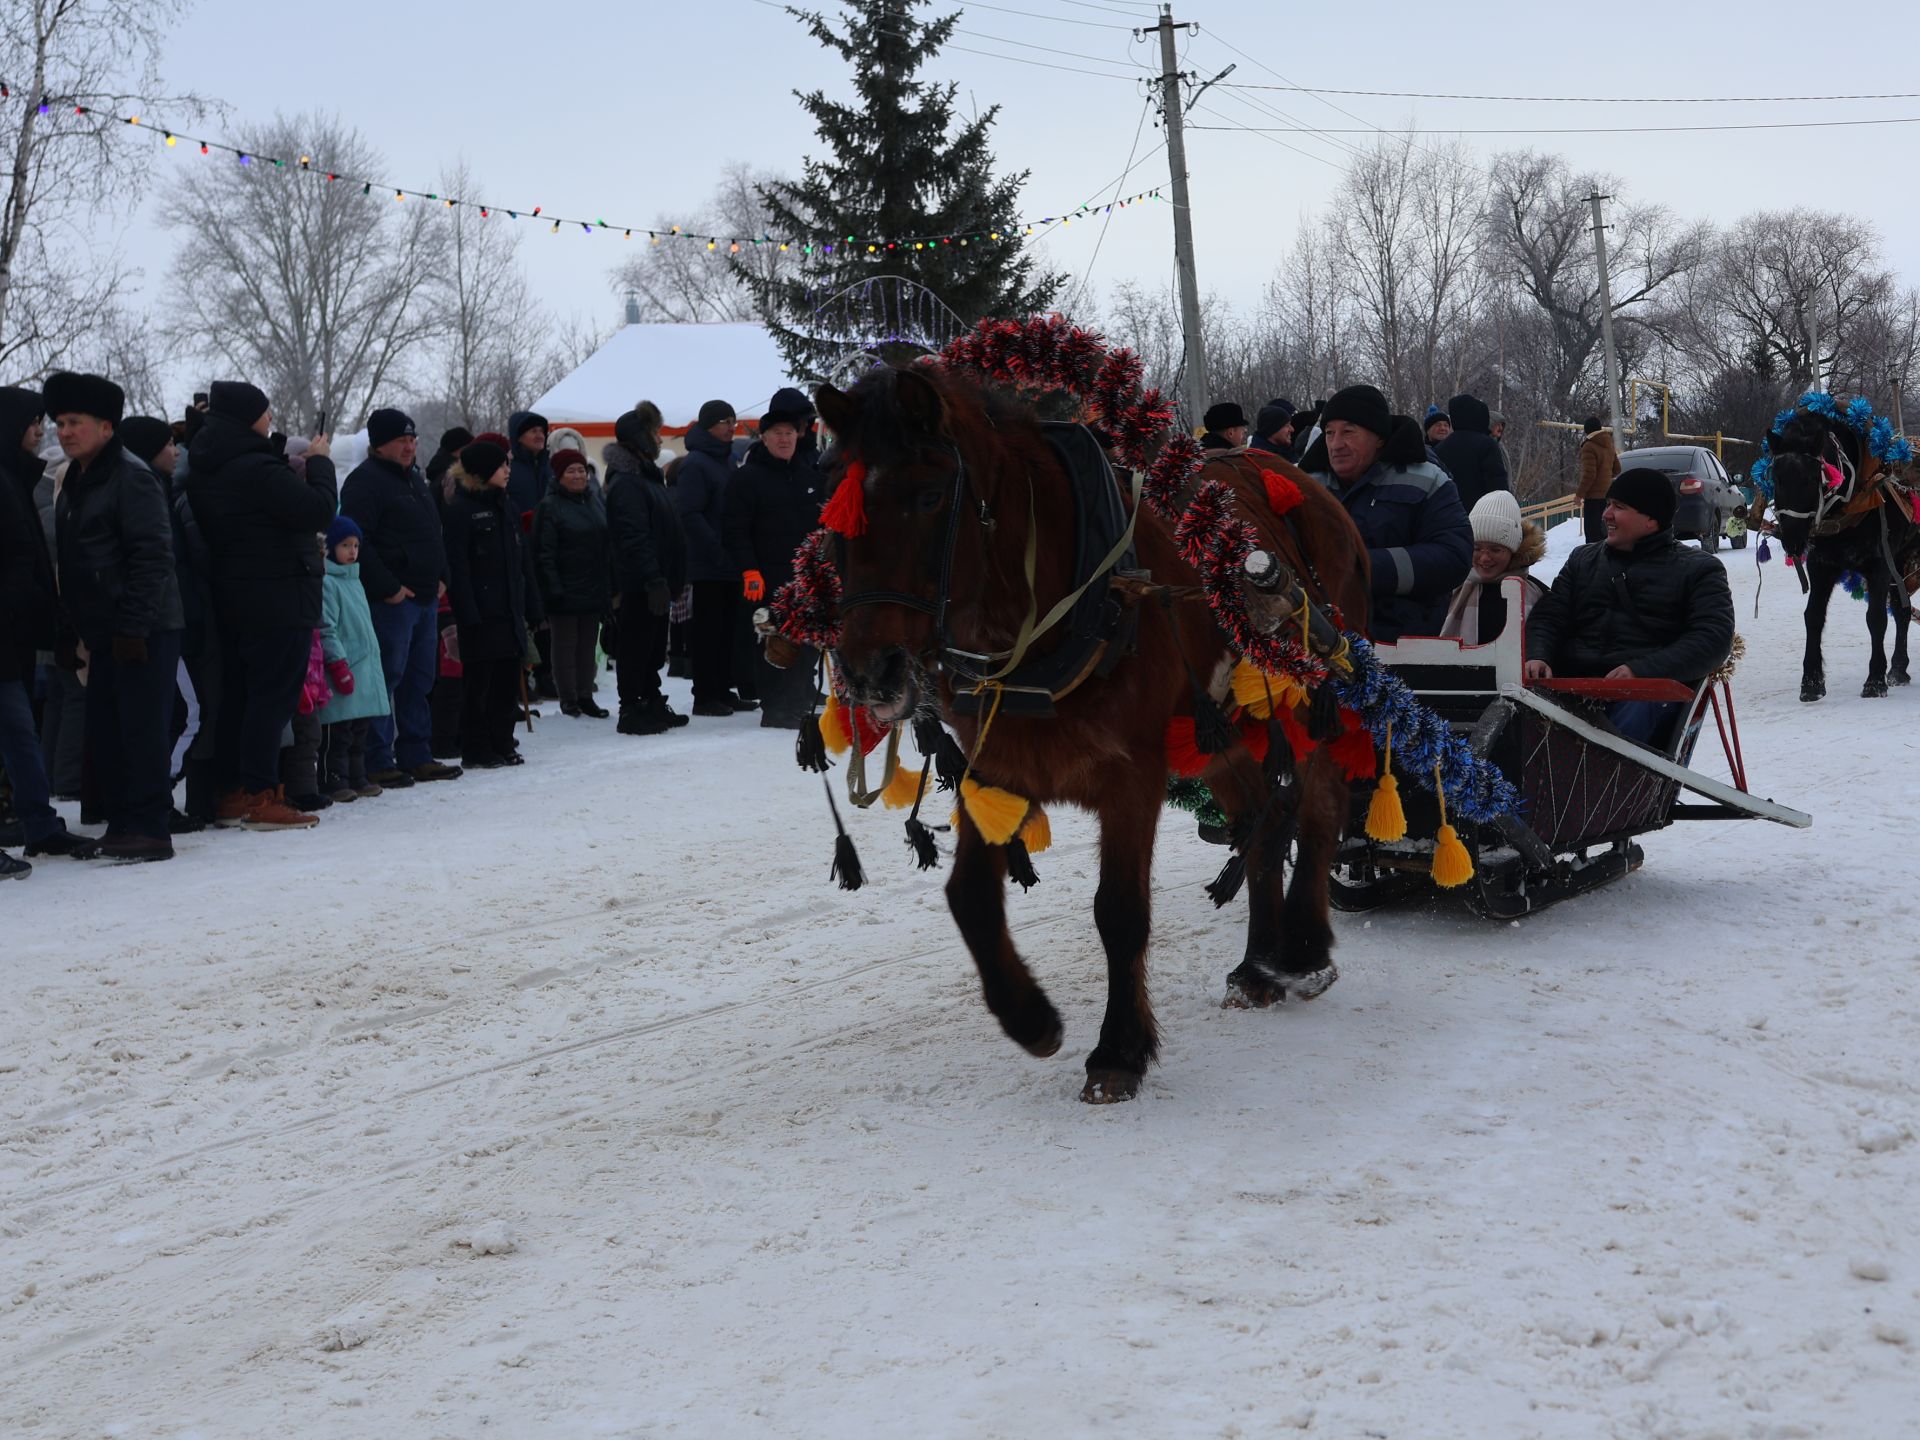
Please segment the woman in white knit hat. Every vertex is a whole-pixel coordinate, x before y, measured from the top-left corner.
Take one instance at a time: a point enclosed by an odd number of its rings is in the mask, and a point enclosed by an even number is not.
[[[1548,589],[1528,574],[1531,565],[1541,558],[1545,549],[1545,533],[1538,525],[1523,521],[1517,500],[1509,490],[1492,490],[1477,501],[1469,515],[1474,544],[1471,573],[1452,598],[1440,635],[1459,639],[1468,644],[1487,644],[1500,636],[1509,620],[1507,604],[1499,583],[1508,576],[1518,576],[1524,581],[1519,622],[1524,625],[1528,610]]]

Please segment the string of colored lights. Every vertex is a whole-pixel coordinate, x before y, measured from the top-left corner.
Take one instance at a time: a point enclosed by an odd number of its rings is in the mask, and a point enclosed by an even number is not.
[[[155,136],[169,149],[185,142],[206,156],[216,151],[235,157],[241,166],[258,165],[308,174],[324,181],[359,185],[364,196],[391,191],[396,203],[412,198],[453,208],[476,209],[483,220],[501,216],[517,221],[540,219],[549,223],[549,234],[576,228],[585,235],[602,230],[630,239],[642,235],[650,244],[681,240],[702,242],[710,252],[725,244],[734,255],[747,248],[769,245],[783,252],[830,255],[849,246],[871,255],[905,249],[923,250],[985,242],[1018,242],[1035,234],[1035,228],[1071,224],[1075,218],[1109,215],[1147,201],[1163,201],[1161,189],[1157,187],[1102,204],[1085,203],[1057,214],[976,223],[946,231],[896,237],[870,236],[732,236],[688,231],[679,226],[646,226],[550,215],[540,206],[516,207],[449,196],[329,169],[311,154],[301,153],[294,159],[258,154],[220,140],[188,134],[137,115],[119,115],[44,95],[34,103],[42,114],[50,114],[55,105],[70,106],[75,116],[110,120]],[[15,98],[13,85],[0,80],[0,101]]]

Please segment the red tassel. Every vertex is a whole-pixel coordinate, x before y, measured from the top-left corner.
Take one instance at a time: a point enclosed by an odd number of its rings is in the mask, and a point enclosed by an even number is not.
[[[1168,722],[1165,734],[1165,748],[1168,767],[1171,772],[1184,778],[1197,777],[1206,767],[1211,757],[1199,751],[1196,744],[1194,720],[1190,717],[1176,717]]]
[[[1304,762],[1318,744],[1312,739],[1293,706],[1278,709],[1274,718],[1280,725],[1297,761]]]
[[[1304,497],[1296,484],[1288,477],[1276,471],[1264,469],[1260,472],[1265,488],[1269,505],[1275,515],[1283,515],[1304,502]]]
[[[1244,714],[1239,727],[1240,739],[1256,763],[1264,763],[1270,747],[1270,735],[1267,722]]]
[[[886,730],[873,720],[867,708],[863,706],[851,707],[852,723],[857,733],[862,755],[871,754],[885,736]]]
[[[1374,778],[1378,774],[1377,755],[1372,735],[1354,710],[1343,708],[1340,713],[1345,730],[1329,747],[1329,755],[1341,768],[1346,778],[1351,781]]]
[[[865,533],[867,526],[864,504],[864,486],[866,467],[863,461],[855,460],[848,467],[839,486],[820,514],[821,525],[848,538],[855,538]]]

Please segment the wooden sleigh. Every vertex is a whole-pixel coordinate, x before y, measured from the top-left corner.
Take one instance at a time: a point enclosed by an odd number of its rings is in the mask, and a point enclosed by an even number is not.
[[[1637,870],[1645,858],[1637,838],[1677,821],[1760,819],[1805,829],[1811,816],[1750,792],[1728,675],[1724,671],[1694,687],[1668,680],[1576,679],[1524,682],[1524,626],[1511,622],[1494,642],[1472,646],[1450,638],[1412,637],[1374,648],[1380,661],[1516,785],[1524,801],[1519,813],[1484,824],[1456,821],[1456,828],[1474,856],[1475,875],[1464,893],[1473,909],[1490,918],[1514,919]],[[1408,840],[1377,843],[1364,834],[1364,791],[1332,872],[1332,904],[1345,911],[1363,911],[1431,889],[1432,838],[1440,819],[1432,793],[1403,777],[1400,787],[1409,822]],[[1632,700],[1682,702],[1682,709],[1658,749],[1638,744],[1615,732],[1604,717],[1608,703]],[[1726,758],[1731,783],[1691,769],[1692,756],[1710,715]],[[1522,580],[1511,577],[1501,582],[1509,617],[1521,614]]]

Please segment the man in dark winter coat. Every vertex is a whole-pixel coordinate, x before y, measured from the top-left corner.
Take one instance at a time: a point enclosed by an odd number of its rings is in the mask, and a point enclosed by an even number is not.
[[[685,436],[686,454],[676,469],[673,497],[687,539],[689,575],[693,589],[690,640],[695,716],[721,717],[758,708],[755,702],[738,698],[732,691],[733,639],[741,572],[729,554],[723,537],[727,491],[732,477],[731,444],[736,424],[735,411],[725,400],[711,400],[702,405],[695,424]]]
[[[521,763],[513,731],[518,707],[519,679],[526,652],[528,621],[539,613],[528,547],[508,489],[509,457],[491,442],[476,441],[461,452],[458,488],[446,509],[447,590],[457,620],[464,689],[461,737],[463,765],[484,769]]]
[[[1454,481],[1462,505],[1469,511],[1486,494],[1494,490],[1512,490],[1501,446],[1491,435],[1490,412],[1485,403],[1467,393],[1450,398],[1447,412],[1451,426],[1450,433],[1437,446],[1438,460]]]
[[[1328,401],[1322,414],[1323,436],[1301,466],[1328,486],[1353,519],[1368,549],[1371,571],[1372,619],[1369,638],[1389,644],[1404,634],[1438,635],[1452,594],[1470,571],[1473,539],[1470,523],[1451,479],[1426,460],[1420,429],[1410,417],[1392,415],[1385,397],[1373,386],[1357,385],[1341,391]]]
[[[1719,559],[1680,544],[1671,528],[1678,501],[1669,476],[1648,467],[1625,470],[1611,485],[1604,512],[1605,542],[1582,545],[1569,556],[1547,595],[1534,605],[1527,624],[1527,678],[1579,677],[1670,679],[1694,686],[1720,666],[1731,652],[1735,621],[1728,580]],[[1609,706],[1609,719],[1623,736],[1644,744],[1656,744],[1680,707],[1680,702],[1621,701]]]
[[[511,442],[511,466],[507,494],[517,514],[529,514],[551,488],[553,479],[549,457],[546,451],[549,425],[545,417],[533,411],[519,411],[510,416],[506,432]]]
[[[1290,460],[1294,436],[1293,413],[1290,407],[1271,405],[1259,411],[1248,445],[1251,450]]]
[[[671,602],[689,583],[686,536],[658,463],[662,414],[648,401],[616,420],[615,441],[602,452],[607,474],[605,493],[612,549],[618,623],[616,678],[620,702],[619,731],[624,734],[657,734],[686,723],[687,718],[671,710],[661,689],[660,671],[665,662]]]
[[[1246,445],[1249,432],[1248,422],[1241,407],[1235,402],[1227,401],[1214,404],[1205,413],[1203,424],[1204,431],[1199,442],[1203,452],[1223,452],[1237,449]]]
[[[125,407],[121,388],[99,376],[62,373],[49,377],[43,394],[69,465],[56,502],[56,548],[60,598],[67,618],[88,649],[86,721],[90,752],[103,787],[108,825],[99,853],[122,861],[171,859],[169,754],[176,671],[184,621],[174,565],[171,524],[165,490],[147,467],[125,453],[116,431]]]
[[[793,552],[819,525],[819,515],[825,500],[823,475],[797,453],[802,429],[811,417],[775,406],[760,420],[759,439],[729,483],[724,530],[729,552],[742,577],[741,597],[750,608],[758,605],[793,577]],[[755,647],[756,681],[763,707],[762,726],[796,729],[811,707],[811,674],[804,666],[781,670],[768,665]]]
[[[445,592],[448,564],[435,493],[416,468],[417,432],[412,419],[397,409],[375,410],[368,419],[369,456],[347,478],[341,493],[341,512],[356,522],[363,534],[359,565],[382,655],[382,666],[391,699],[391,714],[371,719],[366,760],[369,781],[385,788],[405,788],[413,783],[458,778],[460,769],[433,760],[431,697],[438,661],[438,598]]]
[[[52,806],[49,778],[33,718],[32,691],[38,651],[57,649],[59,620],[53,562],[33,499],[33,491],[46,465],[36,452],[42,432],[43,401],[39,391],[12,387],[0,389],[0,764],[4,764],[28,855],[67,854],[86,859],[97,850],[93,840],[72,834]]]
[[[278,794],[280,737],[296,710],[307,673],[312,636],[321,620],[324,561],[321,534],[334,517],[337,486],[328,437],[316,437],[307,453],[304,475],[296,473],[269,438],[272,419],[266,394],[246,382],[224,381],[211,385],[207,421],[189,446],[188,501],[207,549],[217,629],[223,645],[221,709],[216,721],[218,783],[217,822],[255,829],[305,828],[316,820],[286,805]]]

